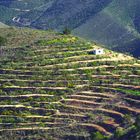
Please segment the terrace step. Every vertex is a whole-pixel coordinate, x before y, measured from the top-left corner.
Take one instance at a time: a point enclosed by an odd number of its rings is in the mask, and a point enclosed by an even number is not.
[[[120,128],[120,124],[117,123],[111,120],[107,120],[109,121],[104,121],[97,124],[99,125],[105,128],[106,128],[106,130],[112,133],[114,133],[119,126]]]
[[[24,95],[16,95],[8,96],[10,95],[2,96],[4,95],[0,96],[0,99],[7,99],[16,98],[20,98],[24,99],[22,98],[35,97],[54,97],[54,95],[44,94],[28,94]]]
[[[63,102],[66,104],[73,104],[78,106],[82,106],[86,105],[90,107],[90,104],[92,107],[92,105],[96,106],[101,105],[103,105],[103,103],[100,103],[92,101],[81,100],[73,99],[64,99],[64,100],[60,102],[64,103]]]
[[[14,128],[21,128],[28,127],[29,126],[33,128],[36,127],[41,127],[39,126],[43,124],[45,128],[46,127],[50,127],[52,128],[55,127],[60,127],[69,125],[65,123],[67,122],[63,123],[51,122],[42,122],[44,123],[38,122],[29,122],[25,123],[16,123],[16,127]],[[7,127],[7,129],[12,128],[14,124],[12,123],[0,123],[0,129],[3,129]]]
[[[49,67],[47,66],[52,67],[54,65],[61,66],[63,66],[61,65],[65,66],[69,63],[72,65],[73,64],[84,63],[97,62],[111,62],[123,60],[122,61],[129,59],[131,60],[134,59],[130,57],[128,58],[121,57],[121,59],[118,55],[117,57],[107,58],[96,59],[92,60],[94,59],[90,59],[86,60],[88,59],[84,60],[79,60],[75,61],[74,59],[73,63],[71,60],[71,62],[64,63],[66,62],[61,63],[57,63],[55,64],[43,66],[44,67]]]
[[[45,127],[27,127],[25,128],[19,128],[5,129],[0,129],[0,131],[24,131],[24,130],[28,131],[33,130],[31,131],[36,130],[48,130],[53,128],[47,127],[43,128]]]
[[[14,86],[7,86],[2,89],[7,90],[5,89],[10,90],[16,90],[21,89],[25,90],[25,89],[29,90],[38,89],[53,90],[65,90],[68,88],[66,87],[28,87]]]
[[[117,117],[117,116],[121,118],[125,117],[124,116],[124,114],[120,113],[120,112],[107,109],[101,108],[95,108],[83,107],[71,105],[64,105],[65,107],[70,108],[77,109],[83,112],[86,111],[100,112],[109,114]]]
[[[140,95],[136,95],[130,94],[125,96],[127,97],[125,98],[135,99],[133,100],[140,101]]]
[[[113,87],[122,88],[133,89],[140,90],[140,86],[130,85],[123,84],[119,84],[115,83],[117,84],[113,83],[115,84],[102,84],[102,86],[107,86],[105,87],[109,86],[107,87],[112,87],[115,88]]]
[[[124,99],[128,104],[132,105],[137,108],[140,108],[140,100],[137,100],[129,98],[124,98]]]
[[[80,92],[75,94],[78,95],[83,95],[87,96],[85,95],[90,96],[94,96],[104,98],[113,98],[117,96],[110,93],[101,93],[90,91],[82,91]]]
[[[82,123],[80,123],[76,125],[79,125],[81,127],[85,126],[83,127],[89,127],[93,128],[98,131],[106,135],[113,135],[104,128],[99,125],[94,124]]]
[[[83,117],[81,118],[87,117],[83,114],[84,115],[80,114],[76,114],[70,113],[60,112],[55,114],[57,115],[55,116],[59,116],[64,117],[62,116],[67,117]]]
[[[75,95],[70,95],[66,96],[67,98],[72,99],[86,100],[97,100],[100,101],[98,100],[104,101],[108,101],[112,99],[108,97],[99,97],[95,95],[96,96],[92,95],[94,96],[83,95],[79,95],[77,94]]]
[[[31,75],[33,74],[33,72],[26,70],[23,71],[21,70],[7,69],[0,69],[0,74],[17,74],[24,75],[22,74]]]
[[[113,105],[113,109],[116,111],[122,112],[124,114],[131,114],[136,115],[140,114],[140,109],[136,108],[133,108],[133,106],[131,107],[123,105],[115,105],[114,107]],[[112,108],[112,106],[108,105],[107,105],[103,107],[107,108]]]

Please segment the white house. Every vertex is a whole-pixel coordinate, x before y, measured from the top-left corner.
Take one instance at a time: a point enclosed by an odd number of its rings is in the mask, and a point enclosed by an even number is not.
[[[93,50],[93,54],[97,55],[101,55],[104,54],[104,49],[99,49],[101,48]]]

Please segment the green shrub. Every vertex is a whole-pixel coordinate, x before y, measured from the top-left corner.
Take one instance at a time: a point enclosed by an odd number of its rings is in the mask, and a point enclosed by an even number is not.
[[[108,140],[106,139],[108,138],[99,132],[95,132],[97,133],[93,133],[91,137],[92,140]]]
[[[0,37],[0,46],[2,46],[6,44],[7,40],[7,39],[1,36]]]
[[[120,128],[118,127],[115,132],[114,136],[115,138],[119,138],[124,135],[124,131],[123,128]]]

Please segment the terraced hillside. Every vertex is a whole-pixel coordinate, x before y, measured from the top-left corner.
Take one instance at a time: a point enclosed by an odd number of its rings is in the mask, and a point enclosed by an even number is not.
[[[90,52],[94,49],[102,47],[97,44],[92,44],[82,39],[68,35],[62,35],[57,33],[25,29],[17,29],[11,28],[9,29],[0,29],[3,36],[7,38],[7,46],[0,46],[0,53],[1,57],[0,62],[0,139],[8,140],[6,139],[14,140],[23,139],[27,140],[42,139],[40,140],[49,139],[61,139],[78,139],[82,140],[86,139],[90,140],[103,139],[116,139],[125,134],[131,130],[136,128],[135,122],[140,113],[140,61],[128,56],[105,49],[105,54],[101,55],[94,55]]]

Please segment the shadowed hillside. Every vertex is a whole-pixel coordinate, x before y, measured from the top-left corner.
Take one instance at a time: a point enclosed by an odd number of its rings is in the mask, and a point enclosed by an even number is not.
[[[74,33],[78,35],[86,38],[91,40],[95,40],[108,46],[114,50],[115,50],[123,52],[128,52],[132,54],[137,57],[140,56],[139,49],[140,36],[139,33],[139,23],[140,23],[138,14],[140,11],[138,7],[139,7],[140,3],[138,0],[124,0],[126,1],[118,0],[113,0],[112,2],[95,16],[92,17],[83,24],[75,29]]]

